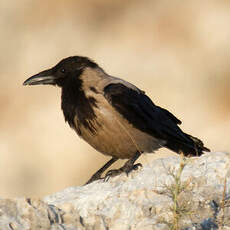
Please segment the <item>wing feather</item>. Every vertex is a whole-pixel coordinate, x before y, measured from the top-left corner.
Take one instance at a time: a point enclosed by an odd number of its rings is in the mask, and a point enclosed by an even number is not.
[[[136,88],[131,88],[121,83],[111,83],[104,88],[104,96],[113,107],[130,123],[136,128],[153,136],[162,140],[166,141],[165,147],[166,147],[178,153],[181,151],[183,151],[185,155],[201,155],[205,151],[209,151],[209,149],[204,146],[202,141],[197,138],[192,136],[185,133],[180,129],[178,125],[182,122],[167,110],[155,105],[147,95],[142,91]]]
[[[127,87],[120,83],[112,84],[107,85],[104,89],[104,96],[115,109],[120,113],[132,124],[137,128],[154,136],[160,138],[166,139],[170,136],[175,138],[179,140],[189,141],[177,125],[181,123],[181,121],[168,111],[157,106],[151,101],[149,97],[145,95],[142,91],[135,90]]]

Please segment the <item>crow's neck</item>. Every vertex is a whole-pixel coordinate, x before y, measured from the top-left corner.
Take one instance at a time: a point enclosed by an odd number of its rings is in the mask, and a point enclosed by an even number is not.
[[[92,120],[96,118],[96,116],[94,112],[93,107],[96,107],[96,100],[92,100],[92,98],[87,98],[83,90],[82,89],[82,80],[78,78],[74,77],[73,78],[69,78],[62,87],[62,100],[61,107],[63,111],[65,119],[69,124],[69,125],[77,131],[79,135],[81,135],[80,128],[80,126],[83,126],[93,132],[92,121]]]

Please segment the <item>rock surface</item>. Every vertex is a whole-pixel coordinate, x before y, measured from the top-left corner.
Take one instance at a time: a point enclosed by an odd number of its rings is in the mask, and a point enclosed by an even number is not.
[[[102,180],[80,187],[72,187],[52,195],[48,196],[43,199],[28,199],[24,198],[10,199],[0,199],[0,230],[32,229],[71,230],[77,229],[114,230],[134,230],[139,229],[143,230],[156,229],[156,230],[179,229],[189,230],[196,229],[230,229],[230,153],[212,152],[197,158],[184,159],[180,156],[155,160],[150,164],[130,173],[128,177],[124,174],[110,179],[106,183]]]

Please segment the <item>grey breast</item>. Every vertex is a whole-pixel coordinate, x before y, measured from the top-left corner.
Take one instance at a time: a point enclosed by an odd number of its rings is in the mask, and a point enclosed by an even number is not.
[[[111,106],[103,94],[103,90],[105,86],[111,83],[121,83],[133,88],[133,89],[138,90],[135,86],[121,79],[109,76],[99,70],[98,73],[92,72],[91,74],[90,69],[84,74],[87,74],[87,81],[83,81],[83,88],[86,94],[86,97],[94,97],[97,102],[97,107],[93,108],[96,118],[92,121],[92,124],[95,128],[95,132],[93,133],[83,126],[79,127],[81,131],[81,137],[97,150],[104,154],[123,159],[132,157],[137,151],[150,153],[164,145],[164,142],[157,139],[152,136],[137,129],[131,124],[119,113]],[[96,92],[91,90],[93,84],[94,88],[95,86]],[[75,118],[77,123],[77,116],[76,118]],[[88,77],[90,74],[91,78]]]

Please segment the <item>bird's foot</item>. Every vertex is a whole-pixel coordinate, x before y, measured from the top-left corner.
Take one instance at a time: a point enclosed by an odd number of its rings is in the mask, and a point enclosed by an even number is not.
[[[121,173],[125,172],[128,177],[129,173],[133,170],[137,170],[140,167],[142,167],[142,165],[143,164],[139,163],[132,165],[128,163],[130,162],[126,162],[126,164],[122,167],[118,169],[110,170],[107,172],[104,178],[104,181],[108,181],[110,179],[108,178],[114,177],[121,174]]]
[[[101,179],[102,179],[101,176],[104,171],[108,168],[115,162],[117,161],[117,158],[113,157],[104,165],[95,173],[93,175],[85,184],[86,185],[93,182],[94,181]]]
[[[103,179],[101,177],[101,173],[96,173],[84,184],[86,185],[91,183],[97,180]]]
[[[143,167],[141,163],[136,163],[138,164],[134,164],[132,170],[130,171],[134,170],[138,170],[138,169]]]

